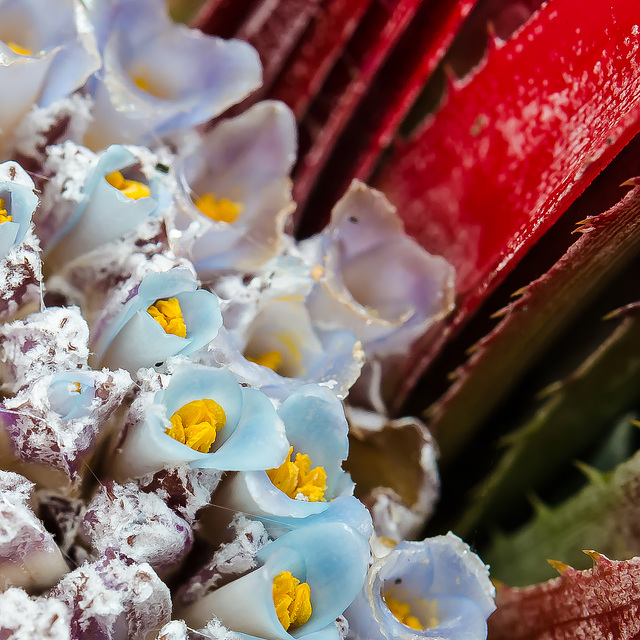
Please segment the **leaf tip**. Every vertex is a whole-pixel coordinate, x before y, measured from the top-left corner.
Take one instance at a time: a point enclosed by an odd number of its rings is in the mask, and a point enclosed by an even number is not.
[[[551,559],[547,559],[547,563],[551,565],[561,575],[573,567],[563,562]]]

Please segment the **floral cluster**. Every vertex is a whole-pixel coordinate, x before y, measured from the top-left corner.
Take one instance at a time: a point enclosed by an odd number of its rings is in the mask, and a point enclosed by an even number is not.
[[[206,130],[203,126],[261,85],[261,64],[249,44],[210,37],[171,22],[161,0],[57,1],[55,12],[45,0],[0,2],[0,67],[5,97],[0,113],[0,484],[0,638],[101,639],[263,638],[268,640],[370,638],[484,638],[494,594],[486,566],[453,534],[417,542],[399,542],[418,531],[438,492],[433,443],[420,425],[390,424],[380,412],[397,358],[453,307],[454,272],[444,259],[430,255],[405,235],[395,211],[382,194],[356,181],[338,203],[324,232],[298,243],[286,232],[294,206],[289,175],[296,156],[295,118],[283,103],[263,102]],[[349,423],[363,429],[415,429],[420,435],[417,457],[425,479],[411,505],[392,490],[373,492],[367,507],[354,496],[355,484],[343,466],[349,455]]]

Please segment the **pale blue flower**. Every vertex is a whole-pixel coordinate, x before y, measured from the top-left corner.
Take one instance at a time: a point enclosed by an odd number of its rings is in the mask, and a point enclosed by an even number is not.
[[[71,213],[61,226],[47,239],[45,263],[49,270],[56,270],[80,255],[88,253],[97,247],[122,237],[150,216],[162,210],[169,204],[171,197],[159,173],[146,167],[138,168],[141,164],[133,151],[119,145],[112,145],[99,155],[96,165],[88,174],[82,189],[80,203],[73,202]],[[139,182],[149,188],[149,196],[137,198],[129,197],[105,178],[115,172],[120,172],[125,178]],[[64,190],[61,197],[65,198]]]
[[[425,333],[427,329],[450,312],[454,303],[454,269],[444,258],[430,255],[404,232],[401,220],[383,194],[355,180],[347,193],[335,206],[330,223],[323,232],[301,244],[306,258],[321,274],[308,300],[308,306],[314,322],[325,329],[339,327],[351,330],[363,344],[367,358],[405,353],[410,344]]]
[[[141,420],[131,428],[119,449],[112,472],[117,479],[139,477],[165,467],[188,463],[191,467],[224,470],[253,470],[270,468],[283,460],[289,447],[282,422],[268,398],[257,390],[241,386],[229,370],[184,363],[177,365],[165,388],[155,393]],[[170,417],[190,401],[208,399],[220,404],[226,416],[226,423],[217,435],[209,453],[200,452],[176,440],[165,432],[172,427]],[[148,402],[144,397],[139,402]]]
[[[341,401],[327,388],[316,385],[306,385],[286,399],[277,411],[285,426],[287,438],[293,447],[292,461],[298,453],[308,455],[312,468],[320,466],[326,471],[325,501],[310,501],[292,498],[275,486],[265,471],[246,472],[237,474],[216,499],[225,506],[260,518],[271,535],[280,533],[287,527],[306,525],[305,518],[324,513],[332,506],[334,499],[352,497],[354,485],[350,477],[341,467],[348,454],[348,426]],[[367,510],[354,498],[350,498],[358,504],[350,505],[348,501],[343,501],[327,516],[339,519],[338,511],[351,511],[350,519],[356,521],[355,527],[371,525]],[[273,467],[277,467],[284,461],[284,457]]]
[[[8,464],[16,462],[23,473],[39,484],[51,488],[79,491],[82,479],[87,470],[87,464],[109,418],[120,405],[131,384],[131,377],[124,371],[109,371],[77,370],[73,371],[59,371],[36,378],[10,398],[5,398],[0,406],[0,421],[1,441],[6,444],[6,450],[0,453],[5,456]]]
[[[75,0],[58,0],[53,11],[50,0],[6,0],[0,4],[1,37],[0,46],[0,80],[2,84],[4,98],[0,115],[0,128],[4,136],[10,136],[22,116],[35,104],[46,106],[80,88],[91,74],[99,68],[101,61],[94,35],[82,3]]]
[[[11,249],[20,245],[29,231],[33,214],[39,202],[38,197],[34,191],[35,187],[32,179],[18,163],[11,161],[0,164],[0,196],[4,203],[4,208],[12,220],[0,223],[0,258],[5,257]]]
[[[371,640],[414,640],[427,639],[450,640],[485,640],[487,633],[486,620],[495,609],[495,590],[489,578],[488,569],[463,541],[450,533],[418,542],[402,542],[385,556],[375,561],[371,567],[363,590],[345,614],[355,637],[365,637]],[[415,630],[404,624],[392,613],[385,602],[385,597],[410,605],[410,614],[418,618],[424,630]]]
[[[92,86],[94,100],[93,115],[95,119],[87,133],[86,142],[91,148],[99,149],[113,142],[154,142],[159,136],[202,123],[218,115],[259,87],[262,81],[261,66],[257,52],[247,43],[234,40],[225,41],[172,22],[168,16],[166,5],[162,0],[123,0],[105,4],[97,3],[94,19],[102,42],[103,65]]]
[[[177,225],[189,224],[176,248],[189,256],[201,280],[211,278],[216,272],[227,269],[247,272],[263,265],[283,250],[285,222],[295,207],[291,194],[290,172],[296,156],[297,134],[295,118],[285,103],[266,101],[257,104],[239,116],[222,122],[202,138],[195,147],[179,155],[177,167],[183,190],[181,203],[184,213]],[[211,219],[196,206],[200,198],[210,196],[217,201],[228,201],[236,218],[230,221]]]
[[[259,568],[214,591],[179,613],[192,628],[201,628],[215,615],[229,630],[250,636],[275,640],[288,640],[292,638],[329,638],[337,636],[334,621],[353,600],[362,587],[369,560],[368,540],[346,524],[337,522],[328,522],[294,530],[263,547],[257,554]],[[287,632],[280,623],[276,614],[272,593],[274,578],[283,571],[290,571],[299,581],[309,583],[312,612],[310,619],[299,627]]]
[[[185,268],[175,268],[165,272],[150,272],[143,278],[138,287],[131,291],[131,296],[116,315],[94,330],[92,348],[100,365],[112,368],[123,368],[134,374],[140,367],[149,367],[159,363],[161,365],[171,356],[188,355],[201,348],[214,338],[223,323],[216,296],[208,291],[198,289],[197,281],[192,272]],[[168,332],[146,310],[159,300],[164,300],[175,297],[179,303],[186,328],[186,338]]]
[[[364,362],[364,354],[360,343],[351,331],[338,329],[326,330],[313,325],[303,296],[294,289],[288,291],[274,287],[274,291],[261,297],[251,318],[231,331],[227,331],[223,328],[209,347],[209,357],[219,364],[231,368],[238,377],[252,386],[260,388],[273,397],[283,399],[305,384],[321,383],[331,389],[336,396],[343,399],[359,375]],[[272,361],[270,367],[261,364],[269,354],[275,354],[276,361]]]

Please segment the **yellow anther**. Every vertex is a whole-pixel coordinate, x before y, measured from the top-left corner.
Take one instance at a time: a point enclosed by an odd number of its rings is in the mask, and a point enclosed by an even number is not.
[[[254,357],[248,357],[246,358],[252,362],[267,367],[276,372],[281,363],[283,358],[282,353],[276,350],[273,350]]]
[[[172,427],[165,432],[176,440],[202,453],[208,453],[218,433],[226,425],[226,415],[221,405],[210,399],[203,399],[189,402],[180,408],[170,419]]]
[[[422,631],[424,629],[419,619],[410,613],[410,605],[389,597],[385,597],[385,602],[388,608],[399,621],[412,629]]]
[[[302,583],[288,571],[283,571],[276,576],[273,581],[273,599],[277,616],[284,629],[287,630],[291,627],[296,628],[302,625],[308,621],[312,613],[310,590],[308,583]]]
[[[176,298],[170,298],[166,300],[158,300],[146,310],[162,327],[166,333],[172,334],[184,338],[186,337],[186,326],[184,322],[179,302]]]
[[[12,216],[8,213],[4,199],[0,198],[0,223],[5,222],[12,221]]]
[[[81,393],[82,389],[81,383],[77,382],[71,382],[71,392],[74,393]]]
[[[117,189],[128,198],[135,200],[150,196],[150,188],[145,184],[137,181],[125,179],[120,171],[115,171],[105,176],[105,179],[110,185]]]
[[[295,462],[290,461],[293,451],[292,445],[284,461],[279,467],[266,472],[273,484],[291,498],[305,500],[310,502],[325,501],[324,494],[326,490],[326,470],[320,466],[311,469],[311,462],[309,456],[305,454],[296,454]]]
[[[20,55],[27,56],[31,56],[33,53],[31,49],[22,46],[12,41],[7,41],[6,44],[11,50]]]
[[[204,195],[196,199],[194,203],[197,208],[206,216],[216,221],[229,223],[233,223],[242,212],[243,208],[242,203],[232,201],[225,198],[217,199],[213,193],[205,193]]]

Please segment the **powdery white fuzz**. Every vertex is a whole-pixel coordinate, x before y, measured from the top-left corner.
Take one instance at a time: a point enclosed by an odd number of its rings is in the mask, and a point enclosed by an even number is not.
[[[0,260],[0,321],[6,322],[28,314],[41,308],[42,304],[42,276],[39,241],[30,229],[22,243],[10,249],[6,256]]]
[[[64,603],[71,615],[72,638],[79,640],[90,637],[120,638],[125,637],[129,640],[143,640],[147,634],[169,622],[171,614],[171,598],[168,588],[147,563],[139,564],[109,548],[100,561],[87,564],[66,575],[52,591],[51,595]]]
[[[33,599],[22,589],[10,588],[0,594],[0,636],[5,640],[32,640],[36,638],[40,640],[70,640],[71,636],[70,623],[70,613],[62,602],[55,599],[42,597]]]
[[[182,465],[163,469],[157,472],[143,477],[138,480],[142,491],[154,493],[175,512],[191,525],[195,523],[198,511],[210,503],[211,495],[218,485],[222,476],[222,472],[212,469],[202,469],[192,468],[187,465]]]
[[[89,328],[77,307],[50,307],[41,312],[30,314],[24,319],[0,326],[0,372],[3,383],[2,389],[10,393],[15,393],[38,378],[61,371],[87,370]]]
[[[92,453],[98,437],[112,413],[121,403],[132,383],[128,373],[122,370],[112,371],[105,369],[101,371],[83,371],[61,372],[39,378],[29,386],[20,390],[13,398],[6,399],[0,409],[4,429],[15,457],[24,464],[24,473],[44,484],[59,484],[74,491],[79,489],[79,483],[85,470],[83,466]],[[92,387],[93,393],[84,410],[74,413],[68,417],[52,405],[52,391],[56,383],[72,384],[76,381],[88,392]],[[51,467],[47,475],[43,475],[42,464]],[[35,462],[36,467],[25,466]]]
[[[80,142],[83,138],[91,117],[90,113],[92,101],[89,96],[77,94],[62,98],[46,106],[33,105],[17,127],[14,138],[14,148],[18,153],[43,163],[47,159],[46,147],[53,144],[63,135],[67,140]],[[55,127],[64,125],[64,130],[56,133]]]
[[[13,586],[29,588],[45,588],[53,585],[68,569],[60,551],[50,534],[33,512],[29,504],[30,494],[34,484],[18,474],[0,470],[0,590]]]
[[[153,493],[144,493],[135,483],[129,483],[123,486],[110,481],[100,487],[89,504],[80,528],[82,536],[91,546],[95,555],[101,555],[110,547],[117,549],[122,553],[137,562],[147,562],[157,571],[164,571],[175,567],[184,557],[193,544],[193,532],[187,522],[174,513],[160,497]]]

